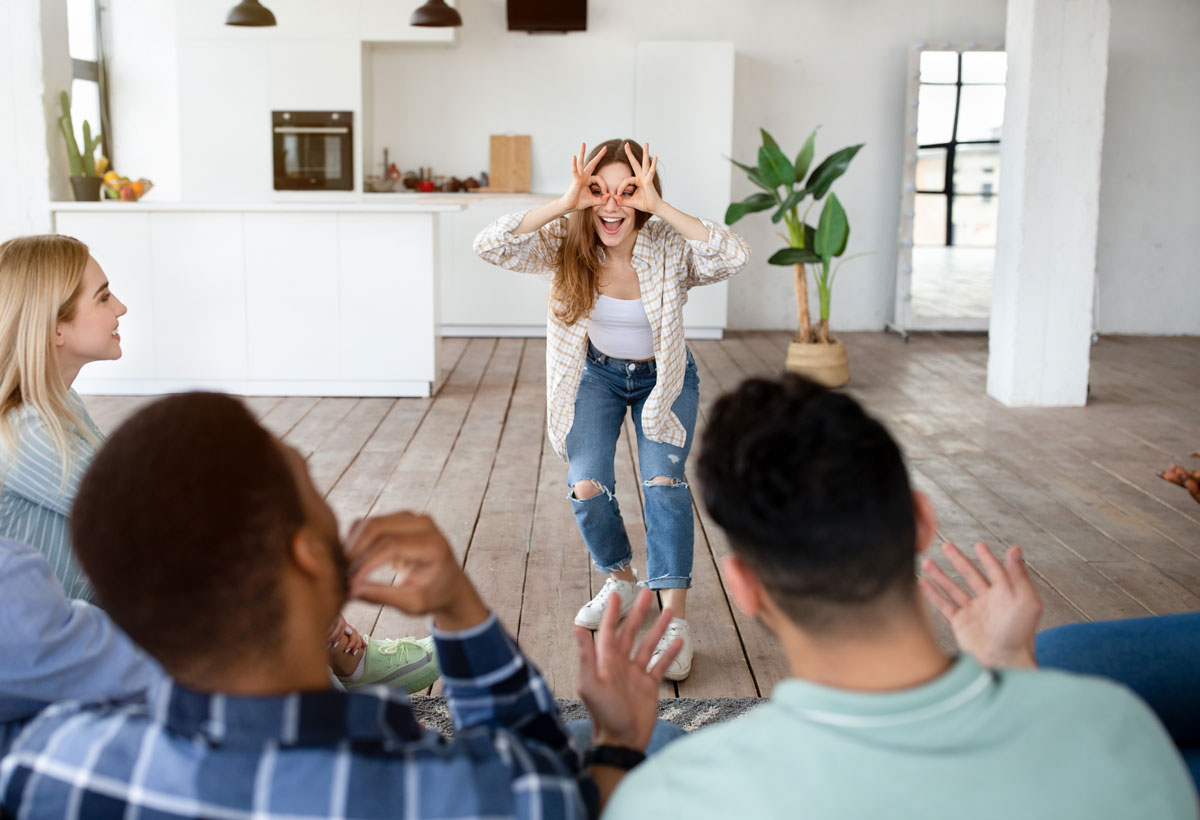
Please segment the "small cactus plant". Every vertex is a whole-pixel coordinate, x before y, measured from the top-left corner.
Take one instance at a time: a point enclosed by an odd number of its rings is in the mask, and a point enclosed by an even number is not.
[[[89,122],[85,120],[82,127],[84,144],[82,153],[75,139],[73,123],[70,111],[70,98],[65,90],[59,94],[62,113],[58,121],[65,140],[71,176],[76,177],[98,177],[96,165],[95,152],[101,141],[101,133],[92,135]]]

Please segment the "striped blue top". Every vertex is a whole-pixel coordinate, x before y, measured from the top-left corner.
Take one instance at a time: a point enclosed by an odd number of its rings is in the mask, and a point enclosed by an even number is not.
[[[84,474],[95,454],[95,448],[80,435],[74,436],[75,454],[64,482],[60,457],[39,410],[28,405],[15,409],[15,450],[0,443],[0,537],[28,545],[43,553],[68,597],[91,600],[92,592],[90,582],[77,562],[72,548],[68,523],[70,509]],[[69,393],[84,423],[103,441],[103,435],[87,413],[80,396],[71,389]]]

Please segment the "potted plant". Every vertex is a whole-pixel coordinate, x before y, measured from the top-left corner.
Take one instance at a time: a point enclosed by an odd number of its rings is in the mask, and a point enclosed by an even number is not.
[[[771,222],[786,224],[788,245],[771,256],[768,264],[793,266],[799,323],[798,332],[789,347],[786,366],[789,371],[802,373],[829,386],[839,386],[849,381],[849,369],[844,345],[832,335],[829,325],[832,284],[841,264],[853,257],[844,257],[850,229],[846,214],[836,195],[829,192],[831,186],[845,171],[863,144],[845,147],[827,157],[809,173],[814,156],[816,128],[810,135],[793,161],[788,158],[771,135],[761,128],[762,139],[756,167],[731,160],[762,191],[728,207],[724,222],[731,225],[747,214],[774,209]],[[810,315],[806,266],[811,268],[818,292],[819,320],[813,325]],[[828,194],[815,228],[807,222],[809,211]],[[801,216],[799,208],[811,195],[811,199]]]
[[[82,127],[84,147],[81,152],[75,138],[68,94],[64,91],[59,94],[62,113],[59,119],[60,128],[64,136],[69,163],[73,190],[76,201],[100,201],[101,175],[107,166],[107,161],[103,156],[98,159],[94,156],[96,148],[101,144],[101,134],[92,135],[89,122],[85,120]]]

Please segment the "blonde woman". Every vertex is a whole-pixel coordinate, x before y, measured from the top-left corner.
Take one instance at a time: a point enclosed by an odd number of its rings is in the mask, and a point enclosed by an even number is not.
[[[110,290],[105,275],[82,242],[62,235],[13,238],[0,246],[0,464],[0,536],[37,548],[48,561],[69,598],[91,599],[91,587],[76,561],[70,543],[67,518],[80,481],[103,438],[71,385],[84,365],[94,361],[117,359],[122,355],[118,321],[127,309]]]
[[[0,537],[33,547],[44,555],[69,598],[91,599],[91,584],[77,563],[70,541],[68,519],[79,483],[104,439],[72,385],[82,368],[89,362],[118,359],[122,355],[119,321],[127,309],[110,290],[106,275],[83,242],[65,235],[16,237],[0,245]],[[377,640],[358,633],[339,616],[327,636],[330,667],[347,689],[381,683],[414,691],[429,687],[439,675],[431,638]]]
[[[685,608],[691,577],[693,542],[692,500],[684,475],[699,403],[697,370],[683,338],[682,313],[689,288],[721,281],[743,269],[750,254],[744,240],[721,225],[685,214],[662,200],[656,158],[644,147],[627,140],[608,140],[587,154],[585,144],[572,160],[572,183],[564,195],[548,205],[503,217],[478,234],[474,249],[484,259],[505,269],[553,275],[547,322],[548,432],[555,451],[567,460],[570,498],[578,526],[596,567],[609,576],[600,592],[579,610],[575,625],[596,630],[609,597],[618,593],[623,617],[634,604],[637,577],[632,568],[632,552],[613,490],[615,447],[625,413],[630,410],[637,435],[639,466],[644,485],[647,563],[646,587],[662,591],[663,605],[675,615],[652,660],[653,665],[678,638],[683,647],[664,675],[678,681],[689,675],[694,651]]]

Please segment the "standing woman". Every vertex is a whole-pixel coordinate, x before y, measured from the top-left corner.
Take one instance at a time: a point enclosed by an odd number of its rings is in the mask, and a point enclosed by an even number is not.
[[[477,235],[474,246],[480,258],[510,270],[553,275],[547,322],[547,381],[548,429],[552,447],[569,462],[568,481],[575,518],[596,567],[609,576],[600,592],[580,609],[574,623],[590,629],[598,628],[605,605],[614,592],[620,595],[622,617],[633,607],[637,577],[631,566],[632,552],[614,493],[614,459],[617,440],[627,408],[632,411],[645,498],[647,576],[644,585],[662,591],[663,602],[675,615],[651,662],[652,666],[677,637],[684,645],[664,677],[682,681],[690,672],[694,649],[686,616],[686,590],[690,587],[693,550],[692,500],[684,475],[698,408],[698,375],[684,340],[682,311],[690,288],[723,280],[743,269],[750,253],[744,240],[721,225],[687,215],[662,200],[656,158],[630,140],[608,140],[587,154],[585,145],[572,160],[572,183],[561,199],[532,210],[502,217]]]
[[[46,558],[69,598],[91,599],[90,583],[77,563],[70,543],[68,516],[79,482],[104,438],[71,385],[83,366],[92,361],[118,359],[122,354],[117,324],[127,308],[110,292],[105,275],[82,242],[63,235],[19,237],[0,244],[0,479],[0,536],[38,549]]]

